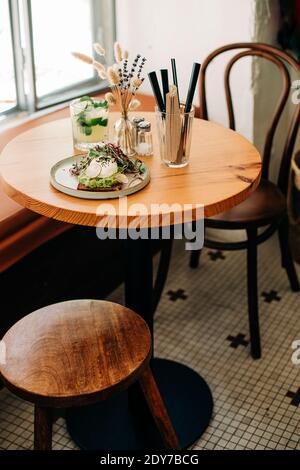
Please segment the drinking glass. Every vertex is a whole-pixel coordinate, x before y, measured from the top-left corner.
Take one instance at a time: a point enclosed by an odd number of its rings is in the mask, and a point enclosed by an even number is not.
[[[71,102],[70,107],[70,111],[72,123],[74,147],[80,150],[86,150],[98,144],[102,141],[108,138],[107,132],[108,130],[108,105],[106,101],[88,100],[84,100],[79,98]]]
[[[166,112],[162,112],[156,107],[155,111],[157,126],[161,161],[170,168],[181,168],[188,165],[189,161],[192,133],[192,127],[194,116],[194,108],[192,108],[190,112],[185,112],[185,105],[181,104],[178,113],[172,114]]]

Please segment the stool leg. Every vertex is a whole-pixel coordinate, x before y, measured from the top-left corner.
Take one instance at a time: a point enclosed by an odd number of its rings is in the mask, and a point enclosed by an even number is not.
[[[152,373],[149,366],[139,379],[139,383],[141,387],[146,401],[148,405],[157,427],[162,438],[164,444],[167,449],[172,449],[179,450],[180,446],[179,442],[165,407],[158,388]]]
[[[52,432],[53,412],[52,408],[42,407],[35,405],[34,426],[34,450],[52,450]]]
[[[203,250],[193,250],[192,252],[191,250],[190,261],[190,267],[194,269],[198,267],[199,266],[199,262],[202,251]]]

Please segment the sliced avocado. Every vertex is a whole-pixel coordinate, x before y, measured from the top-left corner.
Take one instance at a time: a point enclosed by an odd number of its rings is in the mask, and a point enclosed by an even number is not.
[[[115,179],[114,174],[112,177],[106,178],[89,178],[83,175],[79,177],[79,182],[90,188],[109,188],[119,184],[117,180]]]

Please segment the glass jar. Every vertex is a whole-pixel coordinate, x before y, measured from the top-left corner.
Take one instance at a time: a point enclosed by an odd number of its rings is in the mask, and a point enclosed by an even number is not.
[[[144,156],[149,156],[153,155],[153,142],[150,122],[146,121],[142,121],[138,126],[138,130],[137,141],[136,150],[139,155]]]
[[[167,166],[171,168],[181,168],[186,166],[189,162],[192,134],[192,128],[194,117],[194,108],[192,108],[190,112],[185,113],[185,105],[181,104],[179,113],[174,114],[170,114],[166,112],[162,112],[156,107],[156,116],[159,144],[161,161]]]

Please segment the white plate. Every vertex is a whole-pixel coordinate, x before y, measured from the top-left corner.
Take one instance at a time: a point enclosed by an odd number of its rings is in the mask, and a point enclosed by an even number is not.
[[[139,191],[145,187],[150,182],[150,172],[147,166],[143,162],[144,172],[138,178],[134,176],[128,175],[128,183],[124,183],[122,189],[115,191],[106,191],[102,192],[96,191],[86,191],[77,189],[78,183],[78,177],[71,174],[70,170],[73,164],[79,162],[83,155],[76,155],[64,159],[58,162],[51,168],[50,175],[50,182],[59,191],[71,196],[79,198],[97,200],[109,199],[127,196]]]

